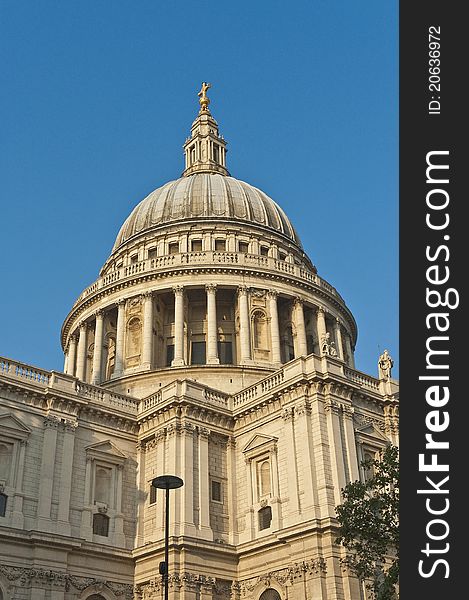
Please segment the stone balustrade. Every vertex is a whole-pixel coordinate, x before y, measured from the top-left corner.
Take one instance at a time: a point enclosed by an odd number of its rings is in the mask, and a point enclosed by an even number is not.
[[[238,393],[230,395],[190,380],[176,380],[141,400],[128,396],[110,391],[104,388],[79,381],[75,377],[54,371],[44,371],[19,362],[0,357],[0,376],[33,382],[41,387],[65,393],[75,393],[79,399],[84,399],[101,406],[119,410],[129,415],[142,417],[168,402],[187,399],[218,410],[235,413],[259,402],[275,393],[276,388],[282,389],[300,379],[306,374],[310,375],[317,373],[321,378],[328,374],[340,376],[370,393],[381,394],[393,391],[391,383],[385,382],[348,367],[341,361],[330,357],[310,355],[293,360],[277,371]]]
[[[32,381],[47,388],[51,372],[39,369],[13,360],[0,357],[0,375],[2,375]]]
[[[94,404],[118,410],[132,416],[137,416],[139,400],[125,395],[113,392],[101,387],[85,383],[70,375],[54,371],[41,370],[26,364],[0,357],[0,377],[11,378],[21,381],[31,382],[45,390],[54,391],[58,395],[63,394],[69,397],[74,395],[79,400],[87,400]]]
[[[232,265],[246,269],[253,268],[279,272],[314,285],[322,289],[343,302],[342,298],[335,288],[323,279],[303,266],[294,264],[267,256],[236,252],[200,251],[182,253],[143,260],[123,267],[105,275],[84,290],[75,302],[74,306],[95,293],[127,278],[143,275],[147,276],[153,272],[166,271],[171,268],[181,268],[193,265],[203,266]]]

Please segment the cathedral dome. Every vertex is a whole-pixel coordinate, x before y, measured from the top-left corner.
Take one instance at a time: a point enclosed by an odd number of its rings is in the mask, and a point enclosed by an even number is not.
[[[301,247],[301,243],[295,230],[285,213],[272,199],[259,189],[245,182],[223,174],[210,172],[197,172],[167,183],[149,194],[146,198],[137,205],[120,229],[113,248],[113,252],[123,245],[126,241],[141,233],[167,224],[193,220],[226,220],[243,223],[247,222],[274,230]]]

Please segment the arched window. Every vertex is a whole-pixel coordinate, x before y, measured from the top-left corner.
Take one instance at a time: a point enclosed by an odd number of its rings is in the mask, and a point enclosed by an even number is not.
[[[265,460],[258,463],[258,478],[257,476],[258,484],[258,490],[259,498],[265,497],[271,493],[271,477],[270,460]]]
[[[103,596],[100,594],[93,594],[90,596],[88,596],[86,600],[105,600],[104,596]]]
[[[13,444],[0,443],[0,480],[4,480],[8,481],[10,472],[13,448]]]
[[[0,493],[0,517],[5,517],[6,513],[7,499],[8,498],[6,494],[2,493]]]
[[[272,519],[272,510],[270,506],[265,506],[258,511],[259,526],[259,530],[264,530],[270,528]]]
[[[376,453],[371,450],[365,450],[363,453],[363,462],[367,464],[363,464],[364,479],[367,481],[373,478],[375,473],[375,468],[373,462],[376,458]]]
[[[281,596],[280,595],[277,591],[272,588],[269,588],[263,592],[259,598],[259,600],[281,600]]]
[[[110,497],[111,481],[111,469],[103,467],[97,466],[95,474],[95,492],[94,496],[95,502],[99,502],[109,504]]]
[[[109,517],[101,513],[97,513],[93,515],[93,532],[95,535],[99,535],[104,537],[108,537],[109,531]]]
[[[267,322],[264,312],[257,310],[253,313],[252,320],[253,340],[255,349],[268,349],[267,334]]]

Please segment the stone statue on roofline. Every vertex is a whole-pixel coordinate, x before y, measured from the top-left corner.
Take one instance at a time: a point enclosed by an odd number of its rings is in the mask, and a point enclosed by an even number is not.
[[[385,349],[383,353],[379,356],[378,365],[379,379],[390,380],[391,378],[391,370],[394,364],[394,362],[387,349]]]

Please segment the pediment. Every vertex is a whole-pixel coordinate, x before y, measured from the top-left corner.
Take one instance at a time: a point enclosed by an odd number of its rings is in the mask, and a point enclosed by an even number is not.
[[[356,433],[358,437],[367,438],[378,439],[385,442],[389,442],[389,440],[379,428],[376,424],[371,422],[360,426],[356,428]]]
[[[248,443],[243,450],[244,453],[263,449],[276,444],[278,440],[278,438],[261,434],[255,434]]]
[[[92,455],[99,456],[102,458],[107,458],[115,462],[120,462],[124,461],[128,457],[110,440],[107,440],[85,447],[87,454]]]
[[[28,437],[31,432],[31,430],[27,427],[16,417],[10,413],[4,413],[0,415],[0,431],[5,435],[18,439],[24,439]]]

